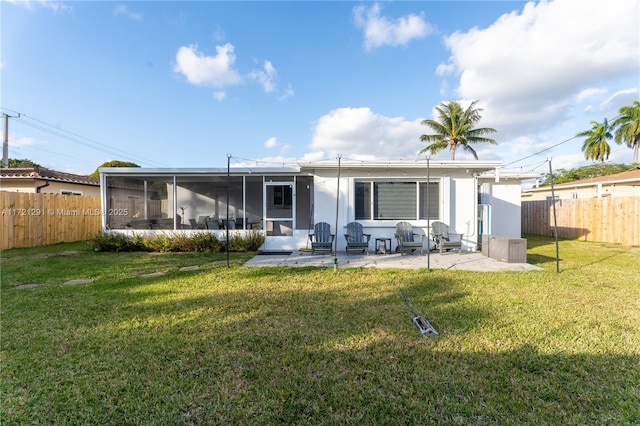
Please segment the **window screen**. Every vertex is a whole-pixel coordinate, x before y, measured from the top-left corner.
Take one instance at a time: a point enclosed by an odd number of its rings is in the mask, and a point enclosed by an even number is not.
[[[437,220],[439,217],[439,186],[437,182],[432,182],[428,184],[422,181],[419,185],[419,192],[420,206],[419,219],[424,220]],[[427,185],[429,186],[428,191],[427,190]]]
[[[371,219],[371,182],[355,182],[355,220],[362,219],[367,220]]]
[[[438,219],[440,201],[439,182],[430,182],[429,187],[429,192],[427,200],[427,182],[406,182],[396,181],[388,182],[366,181],[356,181],[354,190],[355,196],[355,220],[415,220]]]
[[[417,187],[415,182],[374,182],[374,219],[381,220],[389,220],[412,219],[416,219],[416,189]]]

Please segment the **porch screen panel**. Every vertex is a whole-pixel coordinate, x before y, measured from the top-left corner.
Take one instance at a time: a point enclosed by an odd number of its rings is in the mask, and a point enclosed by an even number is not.
[[[435,220],[439,219],[439,211],[440,199],[439,182],[429,182],[429,198],[427,201],[427,182],[421,182],[419,190],[419,200],[420,206],[419,219],[424,220]]]
[[[313,185],[313,178],[309,176],[300,176],[296,178],[296,229],[313,229],[312,205]]]
[[[247,228],[256,230],[263,228],[263,180],[262,176],[245,176],[245,193],[246,191],[245,199]]]
[[[112,229],[174,229],[173,186],[173,176],[141,176],[129,177],[121,176],[115,177],[107,176],[107,192],[109,212],[114,214],[107,216],[107,226]],[[180,225],[182,217],[178,219]]]
[[[403,219],[410,220],[415,220],[416,216],[417,198],[417,186],[415,182],[374,182],[374,219],[383,220],[399,220]]]
[[[366,220],[371,219],[371,182],[355,182],[355,219]]]

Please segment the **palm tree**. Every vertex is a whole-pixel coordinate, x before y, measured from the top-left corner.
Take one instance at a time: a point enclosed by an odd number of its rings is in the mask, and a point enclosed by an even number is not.
[[[462,146],[465,151],[472,154],[478,160],[477,154],[470,144],[483,143],[497,144],[495,140],[483,136],[497,131],[492,128],[474,128],[474,126],[481,118],[480,112],[483,110],[475,107],[477,100],[472,102],[466,110],[462,108],[459,102],[451,101],[448,103],[442,103],[436,108],[439,116],[438,120],[425,119],[420,123],[427,126],[436,133],[432,134],[419,136],[422,142],[431,142],[418,153],[422,154],[428,151],[434,155],[444,149],[448,148],[451,155],[451,160],[455,160],[455,153],[458,147]]]
[[[615,130],[615,142],[619,144],[622,142],[626,143],[628,147],[633,149],[633,164],[638,163],[638,155],[640,148],[640,101],[635,100],[632,105],[623,107],[619,109],[619,117],[613,121],[612,126]]]
[[[605,117],[603,124],[596,121],[591,121],[592,129],[581,132],[576,135],[578,137],[585,137],[586,139],[582,146],[582,150],[585,154],[585,159],[592,159],[604,163],[605,160],[609,158],[611,148],[607,141],[612,139],[613,137],[611,132],[612,128],[609,124]]]

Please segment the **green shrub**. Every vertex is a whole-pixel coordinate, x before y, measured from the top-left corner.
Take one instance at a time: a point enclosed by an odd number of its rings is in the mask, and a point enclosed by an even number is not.
[[[148,251],[155,252],[222,252],[227,247],[213,234],[204,232],[190,235],[181,233],[164,233],[153,235],[141,235],[135,234],[131,236],[121,233],[109,231],[95,236],[89,243],[93,246],[95,251],[116,252]],[[230,250],[239,252],[254,251],[264,242],[264,237],[260,234],[253,232],[246,237],[233,236]]]
[[[238,233],[234,233],[229,235],[229,251],[238,252],[257,251],[264,242],[265,238],[263,234],[255,231],[249,231],[243,235]]]
[[[148,249],[155,252],[203,252],[207,251],[214,252],[220,252],[222,248],[221,244],[217,237],[213,234],[207,233],[198,233],[190,235],[181,233],[173,234],[161,234],[147,237],[145,244]]]
[[[146,249],[143,239],[143,237],[137,235],[129,236],[121,233],[108,231],[97,235],[92,240],[88,241],[95,251],[108,252],[120,252],[145,251]]]
[[[173,236],[165,233],[155,235],[147,236],[144,243],[147,248],[151,251],[156,252],[170,252],[173,245]]]
[[[198,233],[191,236],[190,240],[191,246],[191,251],[196,252],[203,252],[207,251],[218,252],[222,251],[222,245],[218,238],[214,234],[206,233]]]

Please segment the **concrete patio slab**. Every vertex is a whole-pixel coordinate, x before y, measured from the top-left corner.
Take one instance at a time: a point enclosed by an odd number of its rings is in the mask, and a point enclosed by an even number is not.
[[[451,252],[443,254],[431,253],[428,259],[427,254],[403,255],[395,253],[393,254],[347,255],[339,253],[337,259],[337,268],[389,268],[412,269],[430,268],[435,269],[465,270],[482,272],[497,271],[527,271],[542,270],[542,268],[525,263],[509,263],[486,257],[478,252],[460,254]],[[243,265],[254,267],[278,266],[301,267],[305,266],[322,267],[334,267],[334,257],[329,255],[321,255],[295,251],[290,254],[281,254],[258,255],[248,261]]]

